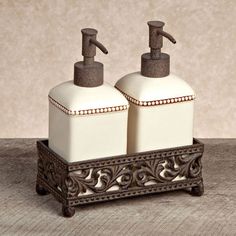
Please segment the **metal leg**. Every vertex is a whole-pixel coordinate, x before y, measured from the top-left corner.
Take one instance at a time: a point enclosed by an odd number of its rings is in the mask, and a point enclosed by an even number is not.
[[[36,192],[40,195],[45,195],[49,194],[49,193],[44,187],[37,183],[36,184]]]
[[[64,217],[72,217],[75,213],[75,208],[74,207],[70,207],[68,206],[62,205],[62,213]]]
[[[191,192],[192,195],[195,196],[202,196],[204,192],[204,186],[202,181],[198,186],[192,187]]]

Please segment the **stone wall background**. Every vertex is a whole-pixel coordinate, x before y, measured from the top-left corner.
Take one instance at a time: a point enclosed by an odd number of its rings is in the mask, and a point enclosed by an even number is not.
[[[195,114],[194,136],[206,138],[231,138],[236,137],[236,33],[236,1],[210,0],[203,1],[191,0],[147,0],[143,1],[133,0],[96,0],[92,1],[72,0],[0,0],[0,102],[1,106],[0,121],[0,138],[23,137],[47,137],[48,121],[48,102],[47,95],[50,88],[62,82],[73,78],[73,65],[76,61],[81,60],[81,28],[92,27],[98,29],[98,38],[109,50],[108,56],[97,51],[97,59],[105,64],[105,80],[113,84],[122,76],[128,73],[139,70],[141,54],[148,51],[148,28],[146,22],[150,20],[161,20],[166,22],[165,30],[173,35],[177,41],[176,46],[165,40],[164,45],[164,51],[171,55],[171,71],[184,79],[194,88],[197,96]]]

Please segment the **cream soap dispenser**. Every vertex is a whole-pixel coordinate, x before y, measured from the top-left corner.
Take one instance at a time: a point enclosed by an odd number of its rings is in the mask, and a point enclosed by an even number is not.
[[[170,61],[169,55],[160,51],[163,45],[163,36],[169,39],[171,42],[176,43],[174,38],[163,30],[164,23],[160,21],[148,21],[149,31],[149,46],[151,49],[150,53],[143,54],[141,58],[141,72],[132,73],[125,76],[116,83],[115,87],[124,94],[130,103],[128,123],[128,153],[133,153],[158,149],[175,147],[187,145],[191,145],[193,141],[193,119],[194,97],[194,92],[188,84],[180,78],[174,75],[169,73]]]
[[[112,86],[103,82],[103,64],[99,62],[93,61],[96,54],[96,47],[106,54],[108,53],[106,49],[101,43],[96,40],[97,31],[94,29],[87,28],[82,30],[82,54],[85,60],[75,63],[74,68],[74,81],[65,82],[53,88],[49,93],[49,147],[67,161],[72,162],[110,156],[126,154],[127,150],[127,133],[128,111],[129,104],[125,97],[116,89]]]

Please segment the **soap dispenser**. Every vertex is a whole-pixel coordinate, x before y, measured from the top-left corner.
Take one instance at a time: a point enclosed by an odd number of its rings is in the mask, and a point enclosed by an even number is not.
[[[115,87],[124,94],[130,103],[128,123],[128,153],[140,152],[159,149],[176,147],[180,146],[191,145],[193,141],[193,122],[194,92],[190,86],[183,80],[175,75],[170,73],[170,58],[168,54],[161,52],[163,44],[163,37],[169,39],[172,43],[176,43],[175,39],[169,34],[163,30],[164,23],[160,21],[148,21],[149,31],[149,41],[150,53],[146,53],[141,56],[141,72],[137,72],[126,75],[116,83]]]
[[[96,54],[96,47],[106,54],[108,53],[106,49],[101,43],[96,40],[97,31],[95,29],[87,28],[82,30],[82,53],[84,60],[74,64],[74,80],[69,81],[62,83],[50,90],[49,95],[49,147],[56,153],[62,157],[68,162],[73,162],[111,156],[126,154],[127,150],[127,130],[128,112],[129,104],[125,97],[116,89],[112,86],[103,82],[103,64],[99,62],[93,61]]]

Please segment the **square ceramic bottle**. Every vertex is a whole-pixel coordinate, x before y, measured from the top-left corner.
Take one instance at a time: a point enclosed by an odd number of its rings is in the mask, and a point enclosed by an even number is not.
[[[107,53],[106,48],[96,40],[97,30],[88,28],[82,30],[83,37],[82,54],[85,60],[74,64],[74,81],[68,81],[58,85],[52,89],[49,94],[49,147],[67,161],[72,162],[117,155],[126,154],[127,150],[127,136],[128,102],[124,96],[116,89],[112,86],[103,82],[103,64],[93,60],[96,53],[96,47],[100,48],[105,53]]]
[[[140,152],[165,148],[169,148],[187,145],[191,145],[193,141],[193,119],[194,97],[194,92],[190,86],[182,79],[172,74],[169,74],[169,55],[161,52],[163,36],[175,43],[175,39],[163,30],[164,23],[159,21],[148,21],[149,29],[149,45],[152,52],[143,54],[141,58],[141,72],[137,72],[126,75],[116,83],[115,87],[124,94],[130,103],[128,123],[128,153]]]

